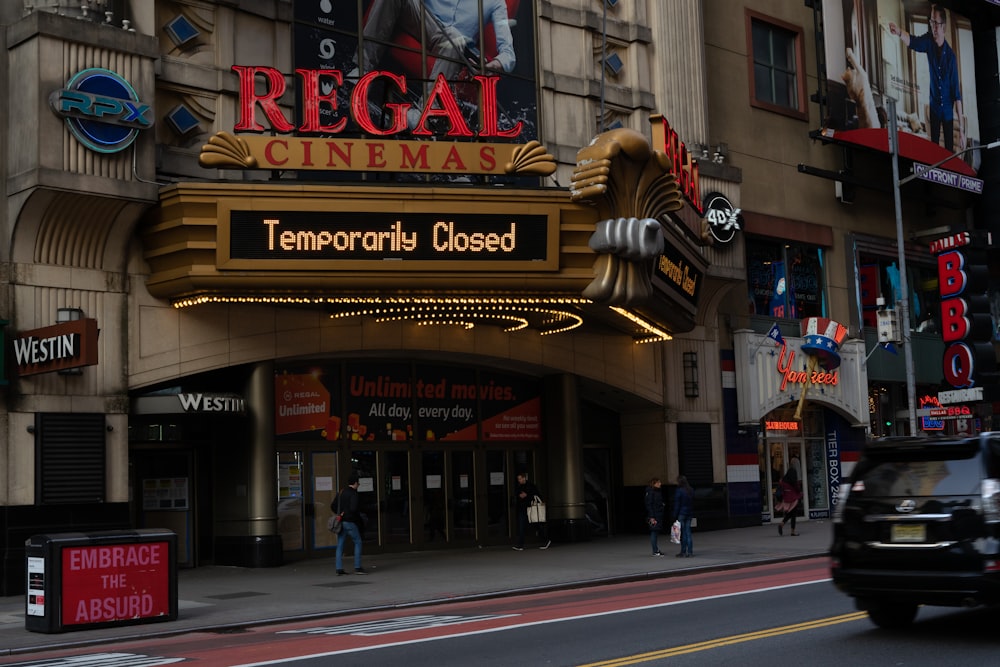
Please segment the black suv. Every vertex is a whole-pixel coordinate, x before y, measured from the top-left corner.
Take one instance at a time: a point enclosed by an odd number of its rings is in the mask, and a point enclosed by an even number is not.
[[[831,548],[831,572],[834,585],[854,598],[858,608],[867,611],[871,620],[882,628],[900,628],[913,622],[919,605],[970,606],[1000,602],[1000,431],[971,437],[887,438],[867,444],[848,482],[843,483],[834,515],[834,536]]]

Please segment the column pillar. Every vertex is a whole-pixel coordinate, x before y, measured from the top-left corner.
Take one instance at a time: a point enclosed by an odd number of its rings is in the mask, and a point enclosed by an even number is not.
[[[545,377],[544,386],[545,423],[548,446],[548,519],[550,535],[561,541],[584,541],[590,538],[590,529],[585,517],[585,505],[581,434],[578,390],[575,376],[568,374]]]

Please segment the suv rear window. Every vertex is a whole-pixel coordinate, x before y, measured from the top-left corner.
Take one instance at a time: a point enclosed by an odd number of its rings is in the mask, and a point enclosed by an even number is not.
[[[980,481],[984,472],[980,458],[978,442],[974,440],[951,444],[930,444],[913,447],[897,447],[873,448],[868,451],[856,470],[855,480],[864,482],[864,495],[885,497],[912,496],[952,496],[974,495],[980,492]]]

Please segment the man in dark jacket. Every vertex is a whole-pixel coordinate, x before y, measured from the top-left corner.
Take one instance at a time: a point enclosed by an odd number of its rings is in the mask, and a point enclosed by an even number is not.
[[[336,513],[343,512],[343,530],[338,536],[336,555],[336,571],[338,576],[347,574],[343,567],[343,552],[346,541],[345,536],[349,536],[353,542],[354,550],[354,572],[361,575],[368,574],[361,565],[362,549],[362,540],[359,528],[362,520],[359,508],[359,497],[357,491],[359,484],[357,473],[353,473],[348,477],[347,485],[334,500],[331,505],[331,509]]]
[[[653,477],[645,490],[646,521],[650,532],[650,540],[653,557],[663,557],[662,553],[658,547],[658,535],[662,531],[665,507],[661,489],[662,481],[657,477]]]

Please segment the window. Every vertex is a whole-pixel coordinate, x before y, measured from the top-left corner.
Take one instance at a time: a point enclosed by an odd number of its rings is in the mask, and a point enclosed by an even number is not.
[[[749,65],[750,97],[752,106],[792,116],[804,120],[808,117],[807,106],[803,31],[799,28],[774,19],[770,19],[748,10],[746,14],[748,42],[748,51],[752,54]]]
[[[883,298],[886,308],[893,309],[901,298],[901,278],[898,266],[898,254],[881,255],[875,252],[860,252],[858,256],[859,293],[862,310],[863,326],[877,327],[878,298]],[[916,259],[907,257],[907,286],[910,292],[909,305],[910,327],[918,332],[935,333],[939,331],[936,321],[940,308],[937,268],[935,264],[921,262]]]
[[[787,243],[766,239],[747,238],[746,246],[750,313],[774,318],[797,319],[816,316],[826,316],[826,308],[823,250],[818,247],[795,243]]]

